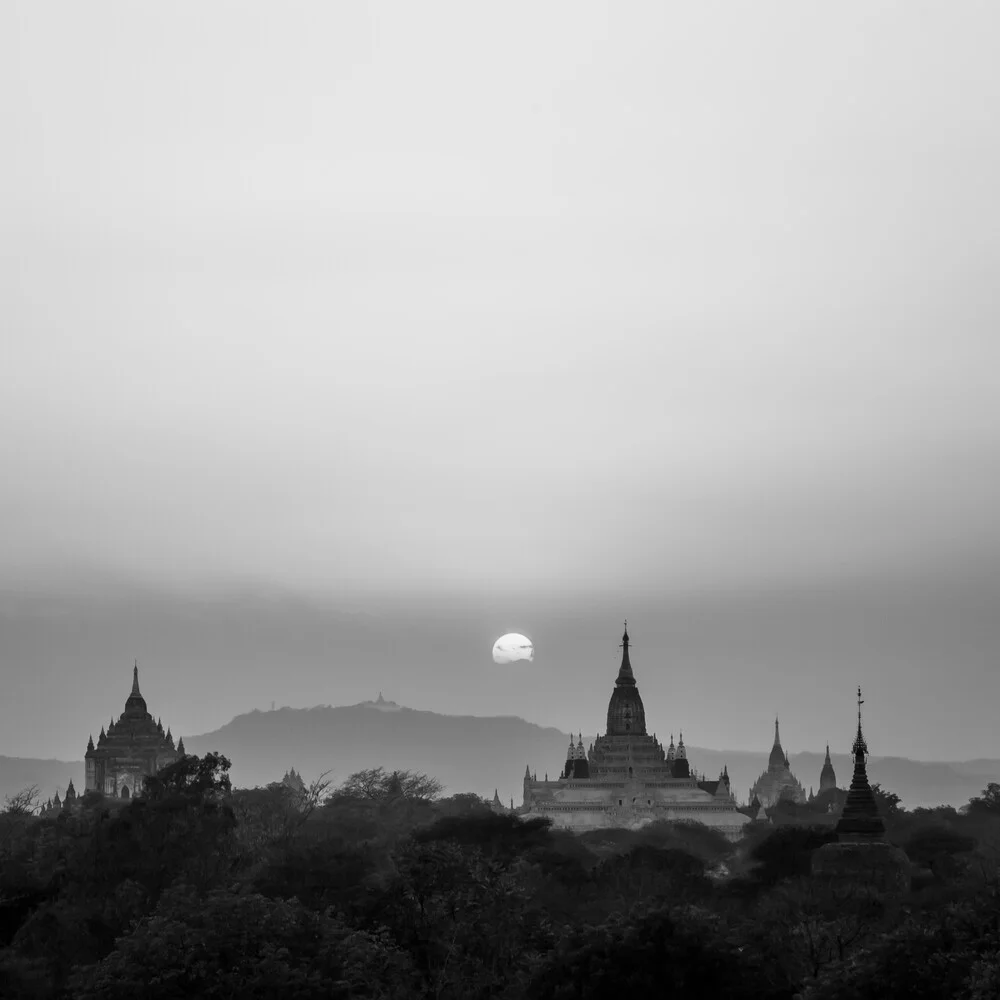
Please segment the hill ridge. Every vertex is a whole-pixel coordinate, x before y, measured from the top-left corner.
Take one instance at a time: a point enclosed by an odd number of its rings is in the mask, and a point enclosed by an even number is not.
[[[241,712],[216,730],[184,738],[188,752],[199,754],[217,750],[231,757],[233,783],[241,787],[278,780],[291,766],[309,779],[329,770],[335,783],[364,767],[384,766],[415,769],[433,775],[445,785],[446,793],[471,792],[491,796],[495,787],[505,802],[520,804],[524,767],[555,780],[561,770],[570,735],[553,726],[543,726],[514,715],[489,716],[453,715],[368,700],[350,705],[285,706]],[[899,795],[905,807],[964,804],[990,781],[1000,780],[1000,761],[981,758],[955,762],[919,761],[896,756],[869,757],[870,778]],[[11,794],[28,784],[39,784],[43,797],[62,792],[71,777],[79,791],[84,781],[83,761],[0,757],[0,796]],[[737,798],[745,800],[750,786],[767,766],[768,746],[758,751],[722,750],[689,745],[691,765],[711,780],[727,765]],[[805,788],[817,788],[825,750],[789,752],[792,769]],[[853,761],[848,753],[830,753],[841,787],[850,782]]]

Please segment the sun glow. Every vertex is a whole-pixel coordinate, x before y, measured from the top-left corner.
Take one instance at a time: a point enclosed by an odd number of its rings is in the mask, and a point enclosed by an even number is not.
[[[497,639],[493,647],[492,654],[494,662],[498,664],[511,663],[520,660],[532,661],[534,654],[533,645],[530,639],[520,633],[508,633]]]

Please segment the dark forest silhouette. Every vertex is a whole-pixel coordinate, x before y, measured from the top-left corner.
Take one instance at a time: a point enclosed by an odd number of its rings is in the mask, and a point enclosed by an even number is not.
[[[471,793],[444,797],[435,778],[409,770],[367,769],[333,788],[325,775],[308,784],[295,774],[264,788],[232,789],[227,757],[211,753],[184,758],[146,782],[145,795],[126,802],[90,792],[67,807],[39,814],[33,789],[8,798],[0,823],[0,996],[17,997],[129,998],[134,997],[536,998],[669,997],[823,998],[950,997],[984,1000],[1000,993],[1000,785],[991,784],[961,813],[951,808],[904,810],[889,791],[877,795],[890,840],[906,850],[915,868],[911,887],[900,896],[857,879],[831,883],[810,875],[812,852],[835,836],[829,825],[810,825],[808,811],[776,811],[772,822],[755,824],[737,846],[698,824],[656,824],[638,831],[606,830],[576,835],[496,810]]]

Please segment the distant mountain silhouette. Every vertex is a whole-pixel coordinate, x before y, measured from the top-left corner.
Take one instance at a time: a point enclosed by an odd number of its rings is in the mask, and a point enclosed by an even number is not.
[[[83,761],[63,761],[52,759],[41,759],[0,756],[0,810],[4,799],[31,785],[37,785],[43,800],[57,793],[62,797],[71,779],[77,791],[83,792],[85,774]]]
[[[328,770],[335,785],[358,769],[379,766],[422,771],[442,781],[447,793],[470,792],[491,796],[496,787],[505,803],[520,804],[525,765],[540,777],[557,778],[563,764],[570,735],[511,716],[487,717],[453,716],[409,709],[390,702],[370,701],[351,706],[255,711],[238,716],[215,732],[185,738],[187,751],[200,755],[215,749],[232,758],[232,778],[236,786],[254,786],[278,780],[292,766],[308,781]],[[964,804],[990,781],[1000,780],[1000,760],[981,759],[955,763],[918,762],[902,758],[873,756],[869,762],[869,778],[899,795],[905,807]],[[84,763],[0,757],[0,798],[35,782],[46,799],[57,791],[62,795],[71,777],[79,792],[84,784]],[[769,746],[758,752],[715,750],[690,746],[687,751],[693,768],[712,780],[727,765],[735,794],[740,800],[767,765]],[[790,753],[791,768],[805,788],[818,788],[823,752]],[[847,752],[831,754],[840,787],[848,786],[854,763]],[[594,738],[584,734],[585,746]]]
[[[448,793],[468,791],[491,796],[496,787],[505,803],[520,804],[525,765],[539,776],[556,779],[564,763],[569,734],[512,717],[451,716],[367,702],[352,706],[278,710],[241,715],[217,731],[185,740],[188,751],[199,754],[216,749],[232,757],[234,784],[246,785],[278,780],[292,765],[309,780],[330,768],[335,782],[364,767],[413,768],[439,778]],[[869,778],[899,795],[906,807],[964,804],[990,781],[1000,780],[1000,760],[981,760],[959,763],[927,763],[900,758],[872,756],[869,762]],[[770,745],[758,752],[713,750],[691,746],[687,751],[693,768],[714,780],[726,764],[737,796],[741,799],[767,765]],[[806,788],[818,788],[824,752],[790,753],[791,768]],[[840,787],[849,785],[854,763],[847,746],[844,753],[831,754]],[[585,746],[591,742],[594,734],[584,734]]]

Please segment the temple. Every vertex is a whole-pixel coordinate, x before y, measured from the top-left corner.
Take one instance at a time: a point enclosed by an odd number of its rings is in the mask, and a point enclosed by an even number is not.
[[[831,761],[829,744],[827,744],[825,761],[821,770],[819,790],[821,795],[826,792],[836,790],[837,786],[835,772]]]
[[[839,819],[835,828],[837,840],[824,845],[814,853],[812,863],[813,873],[841,880],[845,878],[860,879],[887,889],[902,889],[908,886],[910,866],[906,854],[887,840],[885,826],[867,776],[866,763],[869,749],[862,730],[861,707],[864,703],[858,687],[858,719],[857,732],[852,749],[855,763],[852,781]]]
[[[806,803],[807,797],[802,785],[791,771],[787,754],[781,747],[778,718],[775,723],[774,743],[770,753],[767,770],[761,774],[750,790],[749,796],[751,800],[755,799],[766,809],[783,800],[789,800],[798,803]]]
[[[526,768],[523,804],[517,812],[526,818],[549,817],[555,826],[577,830],[618,827],[637,828],[658,820],[699,822],[721,831],[732,840],[738,840],[750,818],[739,811],[730,790],[728,768],[715,781],[705,781],[691,770],[681,732],[676,747],[672,738],[667,749],[647,729],[644,708],[630,660],[628,625],[622,639],[622,660],[608,707],[605,735],[598,735],[588,749],[584,748],[582,734],[568,746],[565,763],[557,780],[538,781]]]
[[[112,720],[107,730],[102,727],[96,747],[91,735],[85,756],[86,791],[96,791],[112,797],[129,798],[142,792],[144,779],[185,756],[183,738],[175,745],[169,727],[165,733],[161,722],[154,720],[139,689],[137,662],[134,667],[132,689],[125,703],[125,708],[117,721]]]

